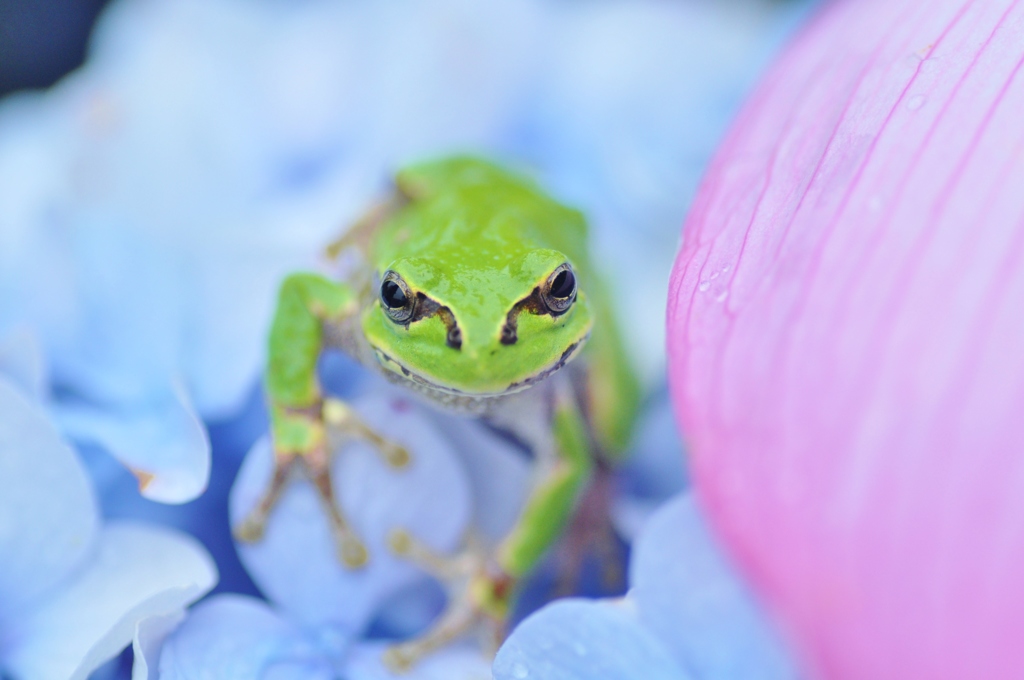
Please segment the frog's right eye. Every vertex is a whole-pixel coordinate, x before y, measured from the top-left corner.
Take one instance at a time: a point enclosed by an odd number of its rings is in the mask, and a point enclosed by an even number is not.
[[[573,269],[569,263],[563,263],[553,271],[540,292],[544,304],[553,317],[566,313],[575,301],[577,296],[577,282]]]
[[[411,320],[414,313],[414,297],[405,281],[395,271],[389,270],[383,276],[380,288],[380,298],[382,307],[391,320],[397,323],[405,323]]]

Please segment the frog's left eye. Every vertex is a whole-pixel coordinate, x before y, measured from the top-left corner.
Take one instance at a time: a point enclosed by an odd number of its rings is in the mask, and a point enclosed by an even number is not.
[[[406,323],[411,319],[414,313],[414,298],[407,284],[402,277],[389,269],[383,276],[380,288],[380,298],[382,307],[391,320],[397,323]]]
[[[577,293],[577,281],[571,265],[564,263],[554,270],[549,276],[542,290],[543,301],[552,314],[557,316],[567,311],[576,299]]]

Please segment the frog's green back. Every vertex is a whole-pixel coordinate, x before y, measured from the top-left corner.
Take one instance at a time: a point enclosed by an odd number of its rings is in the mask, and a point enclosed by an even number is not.
[[[460,156],[407,167],[398,173],[395,179],[399,189],[417,204],[417,212],[399,216],[387,226],[376,251],[377,264],[385,264],[400,257],[426,256],[452,271],[466,271],[514,261],[528,251],[545,248],[566,254],[583,279],[590,276],[586,223],[582,214],[553,200],[529,180],[479,158]]]

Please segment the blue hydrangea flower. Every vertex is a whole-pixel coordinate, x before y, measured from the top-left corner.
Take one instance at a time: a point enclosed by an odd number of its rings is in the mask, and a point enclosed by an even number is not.
[[[269,602],[237,595],[219,595],[196,608],[179,628],[136,660],[137,672],[159,667],[161,680],[206,674],[221,678],[248,678],[287,670],[296,677],[331,677],[331,669],[343,669],[345,678],[390,678],[380,662],[385,642],[363,639],[372,621],[391,631],[407,634],[427,624],[443,603],[436,588],[418,567],[393,555],[387,545],[388,534],[399,526],[439,553],[453,553],[472,524],[485,536],[506,531],[521,497],[507,491],[493,500],[485,494],[497,485],[491,477],[481,489],[464,470],[460,456],[467,455],[492,464],[492,472],[506,471],[508,486],[525,488],[525,466],[509,444],[471,423],[459,423],[457,441],[473,450],[456,453],[447,416],[442,428],[427,410],[388,386],[376,381],[351,403],[369,425],[386,429],[412,454],[410,465],[398,470],[389,468],[371,447],[355,441],[336,450],[332,470],[341,508],[367,544],[371,559],[365,568],[352,571],[340,565],[321,504],[307,480],[295,479],[282,496],[260,543],[238,545],[240,557]],[[264,438],[249,453],[231,495],[231,522],[238,522],[262,494],[271,471],[270,445]],[[452,678],[453,669],[465,669],[467,678],[488,676],[489,664],[477,648],[466,645],[435,655],[417,667],[412,679]]]
[[[238,545],[241,560],[265,595],[296,621],[309,625],[328,623],[352,632],[361,632],[387,598],[424,575],[413,565],[392,555],[388,545],[388,534],[400,527],[441,554],[455,550],[469,525],[472,500],[468,480],[448,443],[414,402],[383,387],[381,392],[367,394],[353,402],[354,409],[373,428],[386,432],[413,455],[409,465],[399,470],[389,468],[373,448],[359,440],[337,450],[331,467],[339,506],[370,550],[371,562],[365,569],[347,570],[338,559],[327,518],[311,484],[297,477],[283,494],[260,542]],[[266,488],[273,467],[269,441],[263,438],[248,456],[231,491],[231,523],[239,523]]]
[[[74,451],[65,444],[37,397],[42,377],[22,364],[18,375],[0,372],[0,556],[0,675],[45,680],[82,679],[132,641],[139,631],[165,618],[181,619],[185,608],[214,586],[218,574],[212,561],[195,540],[178,532],[131,522],[102,522],[91,483]],[[6,337],[0,344],[0,369],[26,357],[29,343]]]
[[[137,669],[160,667],[163,680],[209,673],[226,678],[260,677],[260,673],[294,673],[290,677],[392,678],[379,662],[385,642],[364,639],[369,619],[391,621],[390,630],[404,636],[415,633],[437,614],[442,602],[416,569],[391,557],[381,543],[390,527],[405,525],[438,550],[451,550],[467,524],[492,527],[484,533],[500,537],[514,518],[527,484],[526,463],[508,445],[473,424],[442,416],[444,442],[421,407],[405,404],[392,392],[373,389],[356,401],[367,420],[401,420],[394,431],[407,432],[427,477],[400,480],[402,473],[387,469],[370,450],[357,446],[337,453],[334,468],[342,493],[356,496],[343,506],[368,538],[374,558],[366,572],[350,572],[339,566],[321,509],[308,484],[293,483],[262,545],[241,546],[242,558],[271,602],[235,595],[221,595],[197,607],[175,633],[136,660]],[[634,545],[630,574],[632,589],[623,601],[562,600],[525,619],[503,647],[493,668],[498,680],[519,680],[532,677],[556,680],[615,680],[673,678],[723,678],[783,680],[797,676],[771,628],[715,544],[689,494],[667,503],[645,523]],[[408,678],[458,680],[490,677],[490,664],[471,643],[426,658]],[[231,500],[235,520],[251,505],[269,473],[269,451],[263,441],[250,453]],[[639,454],[623,484],[649,493],[639,504],[652,505],[660,495],[650,485],[656,470],[670,471],[673,465],[651,453]],[[672,455],[678,468],[671,430],[655,415],[646,425],[640,441]],[[477,461],[468,478],[457,459]],[[444,514],[452,509],[457,523]]]
[[[400,677],[410,680],[489,680],[491,666],[472,645],[456,645],[428,657],[407,675],[395,676],[384,668],[381,660],[385,642],[361,642],[322,631],[312,632],[283,617],[264,602],[255,598],[228,594],[211,598],[193,609],[186,623],[164,641],[158,654],[136,656],[136,676],[143,669],[159,668],[159,680],[184,680],[197,677],[214,677],[225,680],[240,680],[254,678],[286,677],[298,680],[327,680],[340,677],[350,680],[389,680]],[[151,671],[138,678],[144,680],[156,677]]]
[[[630,567],[631,591],[622,601],[565,600],[550,604],[520,624],[501,648],[494,663],[495,680],[691,680],[793,680],[799,676],[770,623],[753,600],[711,534],[692,495],[686,493],[669,502],[651,518],[636,541]]]
[[[348,571],[339,564],[321,505],[307,482],[295,480],[282,499],[260,544],[238,545],[241,559],[270,602],[239,596],[219,596],[197,608],[163,644],[152,645],[144,657],[137,657],[136,668],[160,668],[164,679],[204,672],[223,677],[253,677],[291,663],[298,677],[317,677],[341,668],[342,677],[391,678],[379,662],[385,642],[364,639],[369,625],[401,638],[422,630],[444,605],[441,593],[419,569],[391,555],[384,543],[390,529],[404,527],[439,552],[452,552],[469,527],[494,544],[510,529],[525,498],[530,475],[529,464],[520,450],[476,423],[432,412],[379,381],[368,381],[353,402],[365,420],[396,434],[415,456],[409,470],[392,471],[365,445],[355,443],[335,452],[333,468],[341,507],[369,544],[372,557],[366,570]],[[642,425],[636,454],[622,477],[626,496],[645,510],[632,513],[628,526],[683,483],[682,458],[672,423],[661,416],[668,402],[662,395]],[[473,644],[465,644],[429,657],[415,668],[413,678],[488,678],[490,663]],[[232,522],[236,522],[251,508],[267,482],[271,463],[268,442],[262,439],[252,450],[239,475],[231,498]],[[641,555],[652,539],[643,538],[637,549]]]

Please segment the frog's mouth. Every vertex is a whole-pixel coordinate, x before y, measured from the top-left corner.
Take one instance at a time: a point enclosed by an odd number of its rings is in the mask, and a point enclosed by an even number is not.
[[[371,345],[382,367],[389,372],[400,375],[412,383],[451,395],[474,397],[496,397],[511,394],[522,391],[544,380],[559,370],[578,354],[589,338],[589,332],[566,348],[557,360],[537,373],[512,383],[503,390],[491,392],[478,392],[464,390],[440,383],[413,371],[392,357],[375,345]]]

